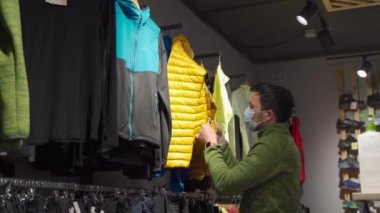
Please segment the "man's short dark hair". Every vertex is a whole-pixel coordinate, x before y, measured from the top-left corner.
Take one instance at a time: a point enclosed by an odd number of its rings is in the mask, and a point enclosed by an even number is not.
[[[251,89],[252,92],[258,92],[260,96],[260,100],[262,108],[262,110],[272,110],[277,118],[277,122],[287,122],[292,115],[294,108],[294,100],[291,92],[287,89],[277,85],[269,83],[261,83],[254,85]]]

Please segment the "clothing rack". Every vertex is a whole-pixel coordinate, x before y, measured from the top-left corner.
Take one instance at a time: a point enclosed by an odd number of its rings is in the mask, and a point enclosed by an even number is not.
[[[208,58],[213,58],[217,57],[220,58],[221,56],[221,52],[219,51],[220,52],[208,53],[196,55],[194,57],[195,60],[203,59]]]
[[[200,199],[213,201],[214,203],[225,204],[238,204],[241,199],[241,195],[233,196],[217,196],[205,191],[187,192],[174,192],[166,191],[165,187],[155,185],[153,190],[150,190],[142,188],[120,188],[103,186],[95,185],[87,185],[72,183],[68,183],[47,181],[33,180],[12,178],[8,178],[0,177],[0,187],[26,187],[42,189],[65,190],[69,191],[88,192],[118,193],[137,194],[147,194],[163,192],[170,198]]]
[[[212,195],[207,192],[203,191],[198,191],[200,192],[177,192],[179,193],[171,192],[166,192],[167,196],[170,198],[178,198],[195,199],[199,199],[212,200],[216,200],[216,197]]]
[[[214,202],[212,203],[223,204],[239,204],[241,200],[241,195],[225,196],[218,196],[215,194],[204,191],[196,190],[198,191],[192,192],[181,192],[177,193],[171,192],[166,192],[169,198],[179,198],[183,197],[189,199],[201,199],[210,200]]]
[[[214,202],[218,204],[239,204],[241,200],[241,196],[239,195],[235,195],[233,196],[218,196],[218,197]]]
[[[95,185],[87,185],[72,183],[55,182],[49,181],[29,180],[25,179],[7,178],[0,178],[0,186],[19,187],[25,187],[45,189],[65,190],[74,191],[99,192],[110,192],[114,193],[119,191],[128,193],[129,194],[136,194],[147,193],[149,190],[141,188],[119,188],[103,186]]]
[[[199,199],[210,200],[215,202],[222,203],[238,203],[240,200],[239,196],[228,197],[212,195],[212,194],[205,191],[187,192],[175,192],[167,191],[164,186],[155,185],[154,189],[150,190],[142,188],[125,188],[111,187],[96,185],[86,185],[74,183],[55,182],[49,181],[32,180],[26,179],[8,178],[0,177],[0,187],[6,187],[10,188],[15,187],[26,187],[42,189],[65,190],[69,191],[88,192],[118,193],[137,194],[149,194],[163,192],[170,198],[176,198]]]
[[[180,29],[183,29],[184,25],[182,22],[180,23],[173,24],[161,26],[160,25],[161,31],[168,31]]]

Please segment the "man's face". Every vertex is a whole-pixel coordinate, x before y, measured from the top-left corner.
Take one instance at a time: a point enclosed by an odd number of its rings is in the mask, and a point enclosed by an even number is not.
[[[253,121],[257,122],[258,123],[264,120],[263,114],[261,106],[260,98],[260,94],[257,92],[251,92],[251,96],[249,104],[250,108],[255,112],[255,115],[253,117]]]

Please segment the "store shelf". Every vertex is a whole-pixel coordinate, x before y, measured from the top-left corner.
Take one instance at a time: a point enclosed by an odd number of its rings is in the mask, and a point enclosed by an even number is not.
[[[380,201],[380,192],[378,193],[352,193],[353,199],[353,200],[362,201]]]

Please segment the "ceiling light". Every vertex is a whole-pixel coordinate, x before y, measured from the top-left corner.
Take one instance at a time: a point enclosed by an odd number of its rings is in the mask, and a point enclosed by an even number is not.
[[[300,24],[305,25],[305,26],[309,24],[312,19],[317,13],[319,9],[317,5],[311,1],[309,0],[307,4],[302,10],[296,18]]]
[[[372,65],[369,61],[368,62],[364,56],[363,61],[363,62],[361,66],[357,71],[357,75],[362,78],[366,78],[368,74],[368,73],[372,67]]]

